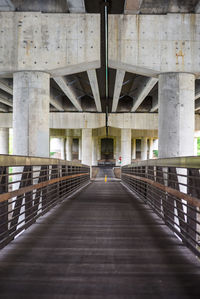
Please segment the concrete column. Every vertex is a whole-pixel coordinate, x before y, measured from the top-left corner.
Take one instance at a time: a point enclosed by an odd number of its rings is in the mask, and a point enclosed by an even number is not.
[[[0,154],[4,154],[8,155],[9,153],[9,128],[0,128]]]
[[[150,138],[149,141],[149,159],[152,159],[153,158],[153,154],[154,144],[153,138]]]
[[[82,158],[82,139],[80,136],[79,141],[79,149],[78,158],[81,162]]]
[[[47,157],[49,156],[49,85],[50,85],[49,81],[50,77],[48,73],[33,71],[25,71],[23,72],[18,72],[13,75],[14,82],[13,97],[13,154],[19,155]]]
[[[136,140],[137,139],[133,138],[132,143],[132,159],[135,160],[136,158]]]
[[[168,73],[159,75],[159,125],[158,136],[159,141],[158,154],[160,158],[184,156],[192,156],[194,153],[194,107],[195,85],[195,77],[193,74],[185,73]]]
[[[96,136],[95,135],[92,139],[92,166],[97,166],[98,162],[97,164],[97,157],[98,141],[98,137]]]
[[[92,129],[82,129],[82,163],[91,166],[92,164]]]
[[[71,137],[67,137],[66,146],[66,153],[67,159],[68,161],[72,161],[72,146],[73,138]]]
[[[121,166],[121,164],[119,158],[120,156],[121,158],[121,140],[120,136],[116,136],[116,166]]]
[[[61,159],[64,159],[65,161],[66,157],[66,139],[64,138],[60,138],[61,153]]]
[[[131,129],[121,129],[121,152],[122,162],[122,166],[125,165],[131,164]]]
[[[147,152],[148,148],[147,143],[147,138],[145,137],[144,136],[141,140],[141,160],[147,160]]]

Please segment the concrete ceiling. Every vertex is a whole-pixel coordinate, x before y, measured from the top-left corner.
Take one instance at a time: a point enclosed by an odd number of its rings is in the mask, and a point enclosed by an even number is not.
[[[101,67],[96,74],[84,72],[69,76],[61,77],[56,81],[51,78],[51,92],[50,107],[51,111],[90,111],[88,112],[106,111],[105,86],[105,45],[104,40],[105,32],[103,12],[104,10],[104,0],[47,0],[43,1],[39,0],[0,0],[0,11],[40,11],[44,13],[101,13]],[[108,108],[109,112],[157,112],[158,106],[158,85],[155,79],[142,76],[126,72],[120,74],[114,69],[109,69],[109,93]],[[191,13],[193,12],[200,13],[200,0],[148,0],[110,0],[108,10],[110,14],[160,14],[186,12]],[[0,112],[8,112],[12,111],[12,80],[6,79],[0,79]],[[196,112],[200,112],[200,80],[196,80]],[[113,107],[113,95],[115,104]],[[100,102],[99,96],[98,92],[100,92]]]

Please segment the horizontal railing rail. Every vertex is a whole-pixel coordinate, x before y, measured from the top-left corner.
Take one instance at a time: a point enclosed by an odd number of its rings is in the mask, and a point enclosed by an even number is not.
[[[165,222],[174,232],[196,255],[200,256],[200,157],[181,157],[179,158],[174,158],[151,160],[138,162],[128,165],[122,167],[122,182],[148,204],[149,204],[153,209]]]
[[[32,157],[14,156],[0,155],[0,248],[4,247],[7,244],[16,236],[36,221],[36,219],[47,212],[59,202],[88,183],[90,179],[90,170],[89,166],[63,160]]]

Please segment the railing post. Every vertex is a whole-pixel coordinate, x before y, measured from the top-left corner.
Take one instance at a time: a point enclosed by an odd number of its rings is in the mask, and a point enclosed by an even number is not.
[[[2,236],[1,238],[0,236],[0,240],[7,236],[8,230],[8,202],[3,202],[1,203],[0,204],[0,235],[4,233],[6,234]],[[0,194],[8,192],[8,167],[0,167]]]

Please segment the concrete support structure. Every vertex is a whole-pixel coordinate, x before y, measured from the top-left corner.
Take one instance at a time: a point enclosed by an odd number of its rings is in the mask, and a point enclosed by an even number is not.
[[[79,147],[78,158],[81,162],[82,158],[82,139],[80,136],[79,141]]]
[[[87,129],[82,129],[82,163],[91,166],[92,164],[92,129],[89,129],[85,128]]]
[[[154,142],[153,138],[150,138],[149,141],[149,159],[152,159],[153,157]]]
[[[61,150],[61,159],[64,159],[65,161],[66,157],[66,139],[65,138],[61,138],[60,140]]]
[[[147,152],[148,148],[147,139],[148,138],[144,137],[141,139],[141,160],[147,160]]]
[[[132,141],[132,159],[135,160],[136,158],[136,138],[133,138]]]
[[[198,151],[198,147],[197,149],[198,145],[198,139],[196,136],[194,139],[194,156],[197,156]]]
[[[23,155],[47,157],[49,156],[49,81],[50,77],[48,73],[33,71],[26,71],[14,73],[13,112],[13,153],[17,155]]]
[[[131,129],[122,129],[121,132],[121,152],[122,162],[122,166],[125,165],[131,164]]]
[[[93,136],[92,141],[92,166],[97,166],[98,164],[97,160],[98,158],[98,151],[97,153],[98,147],[98,138],[97,136]]]
[[[195,76],[193,74],[183,73],[167,73],[159,75],[159,134],[158,132],[159,140],[159,146],[158,150],[159,158],[173,157],[184,156],[192,156],[194,153],[194,125],[195,121],[194,116]]]
[[[9,129],[7,128],[0,128],[0,154],[8,154],[9,152]]]
[[[66,157],[67,155],[66,160],[71,161],[72,161],[72,146],[73,138],[68,136],[67,138],[66,145]]]

